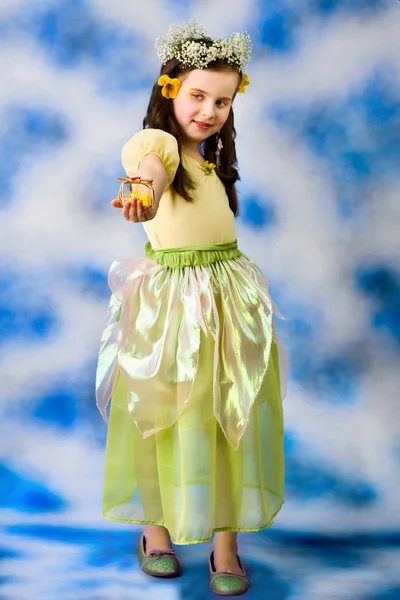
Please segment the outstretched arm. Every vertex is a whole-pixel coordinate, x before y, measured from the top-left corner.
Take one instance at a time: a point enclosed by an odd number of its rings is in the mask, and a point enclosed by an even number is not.
[[[134,222],[145,222],[152,219],[156,216],[161,197],[168,183],[168,178],[167,173],[159,157],[154,154],[147,154],[141,161],[139,169],[133,174],[129,173],[129,176],[141,177],[143,179],[148,179],[153,180],[154,198],[154,202],[153,206],[143,206],[142,202],[134,197],[122,207],[122,213],[125,219]],[[145,185],[134,185],[135,192],[139,195],[145,194],[151,196],[151,191]],[[115,199],[110,203],[116,208],[121,208],[120,199]]]

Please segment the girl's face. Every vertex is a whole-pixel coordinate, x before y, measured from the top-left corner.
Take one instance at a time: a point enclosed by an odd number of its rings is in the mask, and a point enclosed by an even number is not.
[[[181,77],[182,85],[176,98],[172,100],[175,116],[182,130],[184,137],[184,147],[198,148],[198,144],[219,131],[227,120],[231,107],[233,97],[239,83],[239,74],[234,70],[214,71],[210,69],[197,69],[186,73]]]

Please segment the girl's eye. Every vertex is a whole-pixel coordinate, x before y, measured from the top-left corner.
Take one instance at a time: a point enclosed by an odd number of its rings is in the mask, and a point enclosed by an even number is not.
[[[229,107],[231,103],[228,101],[224,101],[220,100],[216,102],[217,106],[222,107]],[[203,98],[202,94],[192,93],[191,96],[193,98],[196,100],[201,101]]]

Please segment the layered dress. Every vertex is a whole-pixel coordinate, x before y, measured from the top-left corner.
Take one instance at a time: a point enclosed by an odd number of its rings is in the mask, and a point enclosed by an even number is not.
[[[282,317],[269,295],[267,283],[256,265],[238,249],[234,219],[223,184],[215,172],[204,169],[200,163],[185,154],[180,159],[176,138],[162,130],[144,129],[132,137],[122,149],[122,161],[128,177],[134,176],[144,156],[154,154],[159,157],[168,175],[168,185],[163,194],[156,217],[143,224],[148,238],[143,258],[116,260],[109,270],[109,285],[112,293],[101,344],[96,380],[98,408],[107,420],[107,404],[111,398],[106,453],[103,498],[103,516],[111,520],[166,526],[175,544],[207,542],[215,531],[257,531],[271,524],[283,503],[284,480],[283,427],[282,400],[285,394],[287,373],[287,354],[278,344],[272,314]],[[171,185],[181,159],[194,182],[194,199],[189,203],[176,193]]]

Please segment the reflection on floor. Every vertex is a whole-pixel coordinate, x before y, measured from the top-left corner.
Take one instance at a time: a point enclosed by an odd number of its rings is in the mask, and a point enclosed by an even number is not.
[[[216,597],[209,591],[207,561],[210,544],[176,548],[184,571],[181,578],[173,580],[158,580],[147,576],[138,569],[134,549],[140,531],[94,530],[51,526],[14,524],[4,528],[0,546],[1,567],[0,584],[0,600],[100,600],[105,599],[142,600],[203,600]],[[241,534],[240,551],[251,581],[251,588],[245,597],[249,600],[285,600],[289,599],[326,600],[400,600],[400,539],[393,537],[365,537],[337,539],[282,533],[276,530],[257,534]]]

